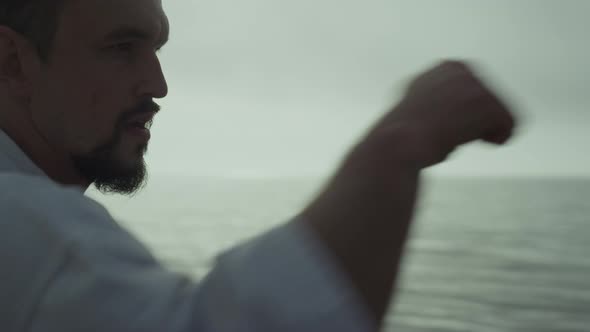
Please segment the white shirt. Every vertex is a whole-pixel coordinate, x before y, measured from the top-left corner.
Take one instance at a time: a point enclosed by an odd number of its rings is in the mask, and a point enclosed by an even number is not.
[[[49,179],[4,132],[0,130],[0,331],[7,332],[108,332],[152,332],[297,331],[376,331],[376,326],[346,277],[338,268],[312,232],[299,222],[290,222],[220,255],[212,271],[198,283],[164,268],[142,244],[118,224],[100,204],[85,196],[81,188],[62,186]]]

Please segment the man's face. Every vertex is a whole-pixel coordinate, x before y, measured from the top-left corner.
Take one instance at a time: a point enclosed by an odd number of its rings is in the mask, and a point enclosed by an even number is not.
[[[152,125],[150,119],[159,108],[152,100],[167,95],[167,87],[156,52],[168,37],[168,24],[159,0],[69,0],[62,12],[49,60],[41,68],[33,83],[34,92],[31,99],[31,115],[33,123],[40,133],[57,152],[69,155],[82,174],[102,191],[131,194],[142,186],[145,176],[145,164],[143,156],[147,150],[149,131],[141,127]]]

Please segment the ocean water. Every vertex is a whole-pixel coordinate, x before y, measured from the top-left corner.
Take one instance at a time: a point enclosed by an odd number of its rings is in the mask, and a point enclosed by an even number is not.
[[[590,180],[576,179],[449,179],[429,178],[424,184],[416,218],[403,265],[395,300],[388,315],[384,331],[477,331],[481,332],[510,331],[590,331]],[[134,198],[104,196],[91,192],[91,196],[105,204],[116,218],[146,243],[169,268],[200,278],[207,273],[216,254],[233,245],[287,220],[303,207],[323,183],[317,179],[242,180],[162,177],[154,177],[147,188]]]

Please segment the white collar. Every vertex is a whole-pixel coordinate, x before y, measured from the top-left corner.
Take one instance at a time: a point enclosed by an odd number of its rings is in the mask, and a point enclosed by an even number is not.
[[[38,176],[47,177],[46,173],[39,168],[4,131],[0,129],[0,173],[6,172],[9,173],[17,173]]]

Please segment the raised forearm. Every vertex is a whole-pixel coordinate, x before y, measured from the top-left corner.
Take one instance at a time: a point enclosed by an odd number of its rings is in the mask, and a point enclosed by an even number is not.
[[[489,90],[465,64],[454,61],[447,61],[419,76],[411,83],[402,101],[391,111],[387,113],[351,151],[334,176],[311,204],[303,211],[301,220],[308,223],[348,275],[377,320],[382,321],[394,286],[403,250],[413,214],[418,192],[420,170],[444,161],[454,149],[464,144],[479,140],[483,140],[495,144],[504,144],[511,137],[515,124],[515,119],[502,101]]]
[[[352,151],[339,170],[315,200],[304,211],[302,220],[306,221],[317,234],[352,281],[377,321],[382,321],[390,300],[414,208],[418,189],[419,171],[407,163],[402,151],[397,151],[389,144],[387,153],[369,150],[381,148],[377,145],[373,146],[365,144]],[[394,159],[396,155],[400,157],[399,162]],[[388,160],[376,160],[376,158],[388,158]],[[400,140],[399,148],[404,149]]]

